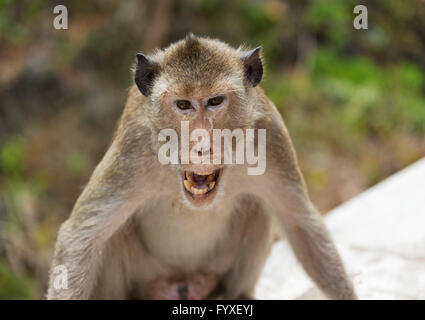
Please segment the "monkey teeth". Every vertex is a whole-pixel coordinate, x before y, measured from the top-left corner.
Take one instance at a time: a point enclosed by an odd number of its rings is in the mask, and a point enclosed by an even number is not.
[[[184,180],[184,185],[186,189],[186,190],[190,191],[193,185],[187,180]]]
[[[196,172],[197,175],[211,175],[215,172],[211,171],[205,171],[201,172]]]
[[[218,177],[219,170],[212,171],[197,172],[185,171],[184,174],[184,178],[183,182],[185,189],[193,195],[201,196],[213,190],[216,184],[216,181]]]
[[[190,191],[194,194],[199,195],[205,194],[208,190],[206,189],[199,189],[192,186]]]

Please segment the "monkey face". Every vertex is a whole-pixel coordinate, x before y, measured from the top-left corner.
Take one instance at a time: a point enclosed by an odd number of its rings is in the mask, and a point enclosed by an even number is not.
[[[149,117],[157,132],[172,129],[178,139],[172,143],[179,145],[170,148],[170,150],[178,150],[178,160],[176,168],[181,179],[182,192],[190,204],[201,208],[212,203],[220,189],[220,183],[225,170],[233,170],[225,160],[226,153],[233,155],[236,151],[231,141],[230,151],[224,145],[216,146],[215,134],[217,130],[232,132],[236,130],[243,130],[254,126],[252,96],[262,76],[262,65],[258,48],[247,52],[233,48],[221,42],[189,35],[187,38],[162,51],[151,57],[141,54],[137,55],[138,62],[136,67],[135,78],[136,85],[149,102]]]
[[[213,203],[220,188],[221,177],[226,166],[224,162],[224,154],[222,146],[218,149],[214,147],[214,131],[220,131],[224,129],[233,129],[238,119],[232,120],[232,115],[238,113],[240,100],[229,87],[216,87],[214,92],[199,89],[188,95],[184,93],[185,88],[178,85],[168,86],[168,91],[160,102],[160,114],[164,115],[158,121],[160,128],[172,128],[178,138],[177,142],[178,158],[178,174],[181,179],[181,189],[187,203],[198,208],[207,206]]]
[[[174,168],[178,170],[178,175],[181,180],[181,189],[186,203],[199,208],[208,206],[213,203],[220,192],[223,173],[227,170],[231,170],[232,162],[225,161],[226,153],[230,153],[230,158],[235,159],[236,146],[230,136],[230,151],[222,133],[226,130],[231,133],[236,129],[246,128],[246,124],[244,120],[247,116],[246,108],[243,108],[242,100],[236,91],[244,88],[242,83],[217,82],[214,87],[206,89],[198,85],[195,90],[188,93],[186,85],[177,83],[167,86],[167,92],[163,94],[159,104],[159,112],[162,116],[157,121],[159,131],[172,129],[176,137],[175,143],[178,154],[178,163]]]

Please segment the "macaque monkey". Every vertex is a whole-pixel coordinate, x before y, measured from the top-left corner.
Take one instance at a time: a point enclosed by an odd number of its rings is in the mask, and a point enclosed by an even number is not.
[[[220,41],[189,34],[186,38],[150,55],[138,54],[134,72],[135,82],[130,91],[124,111],[109,149],[94,171],[86,187],[78,199],[68,220],[61,226],[56,244],[48,293],[48,299],[245,299],[254,298],[255,285],[277,235],[286,237],[304,269],[326,296],[332,299],[355,299],[356,295],[339,256],[318,212],[310,201],[291,140],[281,115],[259,86],[263,72],[260,47],[252,50],[236,49]],[[211,133],[216,129],[256,129],[254,139],[259,136],[258,129],[266,129],[266,153],[261,156],[267,168],[259,174],[247,174],[248,164],[198,163],[181,161],[187,156],[187,151],[179,149],[177,163],[166,165],[160,163],[158,155],[163,142],[158,138],[162,129],[173,129],[180,138],[182,121],[187,121],[191,130],[203,129]],[[206,142],[204,144],[189,140],[189,146],[208,158],[219,152]],[[67,285],[64,289],[55,284],[55,266],[64,266],[67,271]]]

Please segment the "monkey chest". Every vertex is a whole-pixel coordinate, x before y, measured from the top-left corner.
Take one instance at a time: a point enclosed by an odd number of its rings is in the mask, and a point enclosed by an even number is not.
[[[227,235],[228,215],[225,213],[219,213],[216,211],[205,211],[201,212],[191,211],[165,203],[161,203],[149,212],[145,212],[140,222],[138,230],[140,234],[139,238],[143,241],[143,247],[155,258],[168,265],[181,269],[204,269],[209,267],[214,268],[210,263],[209,257],[213,254],[217,254],[217,246],[224,241]]]

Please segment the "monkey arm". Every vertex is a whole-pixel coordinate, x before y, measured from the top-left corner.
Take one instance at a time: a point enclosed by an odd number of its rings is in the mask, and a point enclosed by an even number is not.
[[[282,197],[280,201],[274,201],[275,212],[297,258],[303,266],[307,273],[328,298],[335,299],[357,299],[352,284],[345,271],[343,264],[331,238],[318,212],[307,197],[302,192],[286,190],[282,187],[279,193],[286,192],[286,194],[295,193],[292,198],[288,196]]]
[[[144,128],[140,128],[135,132],[131,127],[118,134],[107,153],[95,170],[88,184],[77,201],[70,217],[61,227],[59,232],[53,260],[47,299],[85,299],[89,298],[97,277],[102,260],[102,252],[106,242],[152,192],[150,171],[153,171],[149,164],[155,162],[147,160],[148,154],[146,146],[147,136],[143,133]],[[67,272],[67,287],[58,286],[55,275],[56,266],[63,266]]]
[[[318,212],[310,201],[303,177],[298,165],[296,155],[291,140],[280,115],[272,105],[273,110],[259,127],[267,128],[267,169],[265,175],[257,177],[258,181],[255,185],[262,185],[256,192],[270,204],[276,216],[294,251],[296,256],[308,274],[327,297],[334,299],[355,299],[356,295],[351,282],[346,274],[343,264],[331,238]]]

